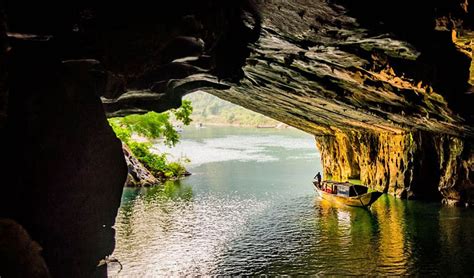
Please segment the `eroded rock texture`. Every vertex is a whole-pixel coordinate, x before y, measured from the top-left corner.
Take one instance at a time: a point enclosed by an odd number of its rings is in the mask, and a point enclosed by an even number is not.
[[[375,188],[403,196],[432,199],[444,198],[447,203],[471,202],[474,188],[472,156],[473,130],[473,89],[469,82],[472,65],[473,10],[466,1],[440,1],[417,3],[403,1],[391,4],[374,1],[302,1],[264,1],[259,7],[262,17],[262,31],[260,40],[255,44],[244,68],[245,78],[227,91],[212,90],[213,94],[314,134],[323,157],[325,172],[335,179],[359,178]]]
[[[153,110],[159,112],[179,106],[182,95],[201,89],[316,135],[323,159],[326,174],[338,179],[359,178],[373,187],[403,196],[422,198],[442,198],[448,202],[473,202],[473,83],[472,42],[474,26],[474,8],[471,0],[402,1],[297,0],[249,1],[179,0],[156,4],[141,1],[130,3],[86,1],[59,4],[16,0],[0,2],[0,143],[8,148],[3,158],[2,177],[6,177],[0,215],[19,222],[43,248],[43,255],[52,274],[61,277],[105,275],[103,270],[96,270],[97,262],[113,250],[113,223],[126,173],[126,169],[120,144],[107,124],[104,112],[110,117]]]
[[[161,182],[135,157],[133,155],[130,149],[123,143],[123,151],[125,158],[128,170],[127,178],[124,186],[135,187],[146,187],[156,185]]]
[[[363,133],[355,131],[349,132],[338,132],[330,136],[318,136],[316,140],[318,147],[321,151],[325,176],[338,180],[360,179],[364,183],[380,191],[392,193],[400,197],[434,200],[443,197],[446,203],[473,202],[472,179],[472,173],[474,165],[472,145],[458,138],[448,135],[441,135],[423,131],[411,132],[401,134],[373,133]]]

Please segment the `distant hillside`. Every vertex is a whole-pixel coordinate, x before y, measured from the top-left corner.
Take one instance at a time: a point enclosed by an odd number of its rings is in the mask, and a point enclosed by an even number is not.
[[[202,92],[196,92],[186,96],[183,98],[192,101],[193,111],[191,117],[194,123],[229,125],[256,126],[275,126],[281,123],[268,117],[267,117],[226,101],[220,99],[210,94]]]

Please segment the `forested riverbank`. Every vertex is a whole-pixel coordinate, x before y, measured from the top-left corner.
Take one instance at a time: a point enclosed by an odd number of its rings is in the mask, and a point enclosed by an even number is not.
[[[189,174],[186,170],[182,161],[168,161],[167,154],[154,151],[151,149],[154,144],[159,143],[167,146],[172,147],[178,143],[180,138],[179,133],[173,123],[177,122],[185,126],[189,125],[192,121],[190,117],[193,110],[190,101],[184,100],[180,108],[161,113],[151,112],[141,115],[131,115],[124,117],[109,119],[109,123],[117,136],[122,142],[124,154],[128,169],[128,174],[125,186],[151,186],[159,184],[171,179],[176,179]]]
[[[183,98],[192,102],[193,110],[192,118],[195,124],[211,125],[218,126],[230,126],[253,127],[271,127],[284,126],[280,122],[265,116],[229,102],[207,93],[200,91],[188,95]]]

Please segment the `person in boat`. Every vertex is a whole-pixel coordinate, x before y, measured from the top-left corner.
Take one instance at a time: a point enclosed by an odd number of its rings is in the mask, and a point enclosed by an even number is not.
[[[314,179],[317,180],[318,185],[321,187],[321,175],[319,171],[315,176]]]

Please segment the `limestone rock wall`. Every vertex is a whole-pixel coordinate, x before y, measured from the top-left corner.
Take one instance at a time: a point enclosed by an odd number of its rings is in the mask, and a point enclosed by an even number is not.
[[[120,142],[116,137],[108,123],[99,97],[96,92],[96,78],[89,70],[90,63],[86,61],[59,61],[54,59],[56,51],[44,45],[40,47],[32,43],[25,44],[19,43],[10,52],[8,78],[9,84],[8,111],[4,128],[0,128],[0,145],[4,147],[2,172],[0,216],[12,219],[19,223],[42,248],[42,254],[52,277],[77,277],[106,276],[106,266],[98,267],[99,261],[112,253],[115,245],[113,225],[120,202],[127,171]]]
[[[436,142],[435,146],[438,157],[438,165],[441,173],[440,178],[439,189],[444,198],[443,201],[449,204],[468,203],[472,205],[474,201],[474,145],[472,141],[467,141],[457,138],[451,138],[448,136],[438,136]]]
[[[127,180],[126,178],[125,186],[132,187],[144,187],[156,185],[160,183],[158,179],[135,157],[133,155],[130,149],[126,145],[122,143],[123,151],[128,170]]]
[[[333,136],[316,136],[316,144],[321,153],[325,178],[341,181],[352,179],[358,179],[372,188],[404,198],[431,199],[443,199],[444,202],[452,204],[461,203],[474,203],[474,162],[472,152],[472,142],[463,140],[449,135],[438,135],[427,132],[409,132],[400,134],[354,132],[337,131]]]

